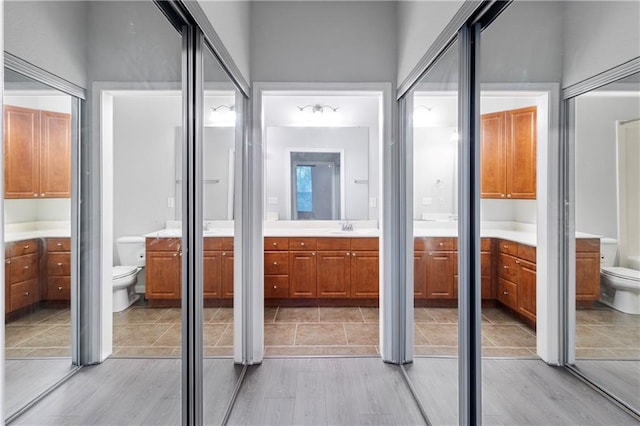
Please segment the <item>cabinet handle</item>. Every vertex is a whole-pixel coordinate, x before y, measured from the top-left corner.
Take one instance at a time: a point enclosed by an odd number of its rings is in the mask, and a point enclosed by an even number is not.
[[[508,269],[510,268],[506,265],[504,265],[503,267],[504,269]]]
[[[25,265],[24,268],[25,270],[29,269],[29,265]]]
[[[504,250],[505,249],[508,249],[508,245],[503,245]]]
[[[305,243],[303,242],[300,243],[301,246],[305,246]]]
[[[275,247],[278,245],[276,244],[278,243],[274,242],[271,244]]]
[[[57,242],[57,247],[62,247],[63,244],[59,242],[58,244]]]
[[[11,264],[11,260],[6,260],[5,264],[6,263],[7,264]]]
[[[503,291],[503,292],[504,295],[508,295],[508,292],[507,291]]]
[[[58,290],[61,291],[62,291],[62,287],[60,286],[58,286]]]
[[[226,256],[226,252],[224,252],[223,251],[222,256]]]
[[[352,254],[349,252],[347,252],[346,255],[349,256]]]
[[[505,196],[505,194],[501,194],[501,197],[504,198]]]
[[[439,246],[443,246],[444,245],[442,241],[441,243],[440,241]]]
[[[43,197],[45,196],[45,193],[43,193],[39,194]]]
[[[353,251],[352,256],[354,256],[355,258],[356,254],[355,251],[354,253]]]
[[[312,256],[315,256],[317,254],[314,252],[312,252]]]
[[[30,246],[29,245],[25,245],[24,248],[24,250],[28,250]]]
[[[273,262],[273,265],[276,266],[279,264],[277,262]]]
[[[272,287],[275,289],[277,289],[277,286],[275,285]]]
[[[59,262],[57,264],[58,267],[62,267],[63,265],[63,263]]]
[[[38,197],[38,194],[36,193],[33,194],[34,197]]]
[[[177,257],[178,253],[174,253],[173,256],[173,257]]]
[[[517,264],[520,264],[520,260],[515,260],[516,265]]]
[[[30,294],[27,290],[24,294],[25,296],[29,296]]]
[[[507,194],[507,197],[510,198],[511,196],[511,194]]]

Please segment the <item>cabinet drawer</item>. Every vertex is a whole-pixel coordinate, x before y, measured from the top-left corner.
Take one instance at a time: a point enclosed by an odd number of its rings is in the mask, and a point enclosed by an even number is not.
[[[499,240],[499,252],[515,256],[517,256],[518,252],[518,244],[514,242],[506,240]]]
[[[576,252],[595,252],[600,253],[600,239],[596,238],[580,238],[576,240]]]
[[[272,276],[266,276],[264,280],[264,298],[289,298],[289,279],[288,275],[274,275]]]
[[[430,237],[425,239],[426,250],[441,251],[449,251],[454,250],[455,246],[455,239],[448,237],[444,238],[436,237]]]
[[[182,240],[179,238],[146,238],[146,251],[164,251],[179,252],[181,249]]]
[[[5,247],[5,256],[6,258],[36,253],[38,250],[38,240],[32,239],[34,240],[27,240],[9,243]]]
[[[10,309],[13,311],[35,303],[39,301],[39,293],[38,278],[11,285],[9,290],[10,296]]]
[[[70,300],[70,277],[50,277],[47,281],[47,300]]]
[[[268,252],[264,254],[264,275],[287,275],[289,272],[289,256],[287,252]]]
[[[47,274],[50,276],[70,276],[70,255],[67,253],[49,253],[47,256]]]
[[[426,251],[427,244],[426,241],[427,237],[415,237],[414,240],[414,251]]]
[[[268,237],[264,239],[264,251],[276,251],[281,250],[285,251],[289,249],[289,238],[280,238]]]
[[[222,250],[229,251],[233,252],[234,248],[234,237],[223,237],[222,240]]]
[[[47,252],[71,252],[71,243],[69,238],[48,238],[46,241],[46,246]]]
[[[335,238],[317,238],[317,250],[328,251],[351,251],[351,238],[333,237]]]
[[[316,238],[289,238],[289,250],[316,250],[317,244]]]
[[[491,246],[492,240],[489,238],[481,238],[481,251],[486,252],[490,252],[491,250]]]
[[[378,251],[379,247],[378,237],[372,238],[351,238],[351,250],[355,250]]]
[[[10,259],[9,268],[9,282],[12,284],[32,279],[38,277],[39,273],[39,269],[38,254],[27,254],[29,255],[20,256]]]
[[[499,269],[499,276],[510,281],[516,282],[518,275],[518,267],[517,258],[509,255],[500,254],[498,267]]]
[[[501,278],[500,277],[499,282],[498,300],[502,303],[514,309],[517,309],[517,285]]]
[[[536,247],[520,244],[518,246],[518,257],[527,261],[535,263],[536,261]]]
[[[223,238],[217,237],[205,237],[203,241],[203,250],[206,251],[218,251],[222,250],[223,244]]]

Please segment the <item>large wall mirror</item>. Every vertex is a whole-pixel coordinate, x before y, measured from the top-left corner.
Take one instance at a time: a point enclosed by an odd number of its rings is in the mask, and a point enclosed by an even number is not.
[[[577,241],[576,266],[576,289],[575,366],[579,371],[640,413],[640,131],[640,73],[626,78],[580,95],[573,99],[575,158],[575,225],[577,233],[592,235],[594,244],[599,244],[600,261],[594,263],[596,278],[590,286],[585,286],[586,277],[582,265],[590,264],[588,255]],[[592,293],[596,301],[585,303]]]

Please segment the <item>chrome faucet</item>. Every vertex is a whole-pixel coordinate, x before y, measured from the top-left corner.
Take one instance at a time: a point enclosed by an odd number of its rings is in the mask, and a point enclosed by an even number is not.
[[[341,223],[341,230],[344,231],[352,231],[354,230],[353,225],[354,224],[348,221],[347,221]]]

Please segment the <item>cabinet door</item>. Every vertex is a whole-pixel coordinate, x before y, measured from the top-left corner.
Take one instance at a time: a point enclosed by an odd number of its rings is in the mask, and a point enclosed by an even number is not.
[[[69,198],[71,195],[71,116],[67,114],[45,111],[41,111],[41,133],[40,156],[40,197],[57,198]]]
[[[222,298],[222,257],[220,251],[205,251],[203,257],[203,290],[204,298]]]
[[[5,198],[33,198],[39,196],[39,176],[40,115],[39,111],[25,108],[4,106],[4,158]]]
[[[224,251],[220,254],[222,255],[221,266],[222,280],[221,278],[222,286],[222,298],[227,298],[225,299],[233,298],[234,290],[234,255],[233,251]]]
[[[536,142],[536,107],[529,107],[506,111],[507,146],[506,157],[506,167],[507,197],[519,199],[536,199],[536,171],[537,167]]]
[[[5,275],[4,273],[5,280],[4,278],[5,284],[5,313],[9,313],[11,308],[10,303],[10,284],[11,286],[10,279],[10,275],[11,259],[6,259],[5,262]]]
[[[351,296],[354,298],[377,298],[379,294],[379,251],[353,251],[351,254]]]
[[[517,309],[518,303],[517,299],[518,299],[517,285],[514,283],[502,278],[499,278],[498,287],[498,300],[505,305],[515,310]]]
[[[427,297],[427,252],[423,251],[414,251],[414,298],[419,299],[423,299]]]
[[[316,252],[306,251],[295,251],[290,253],[290,259],[289,266],[290,270],[289,289],[289,295],[293,298],[315,298],[317,294],[316,283]]]
[[[434,251],[428,252],[427,261],[427,298],[450,299],[455,297],[453,289],[454,285],[453,272],[453,252],[441,252]]]
[[[599,252],[576,252],[576,300],[587,301],[595,301],[599,299],[600,291],[600,257]]]
[[[517,287],[517,299],[518,311],[525,316],[534,321],[536,318],[536,265],[532,263],[520,260]]]
[[[505,138],[504,131],[505,115],[504,111],[496,113],[481,115],[481,198],[505,198]]]
[[[350,297],[350,276],[351,254],[349,251],[319,251],[317,254],[317,285],[318,297],[323,298],[346,298]]]
[[[179,299],[181,296],[181,257],[179,252],[151,252],[147,251],[146,256],[146,297],[149,299]]]

